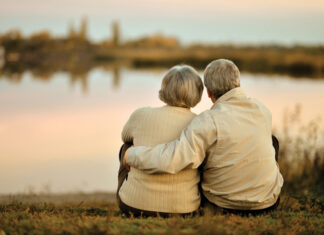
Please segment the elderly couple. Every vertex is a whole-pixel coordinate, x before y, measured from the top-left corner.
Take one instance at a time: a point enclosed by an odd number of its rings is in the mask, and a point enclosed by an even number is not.
[[[204,72],[204,83],[209,97],[213,104],[211,108],[197,116],[189,110],[201,100],[203,89],[203,83],[198,73],[190,66],[176,66],[170,69],[164,77],[158,97],[167,105],[156,108],[141,108],[132,113],[122,132],[123,145],[119,155],[121,165],[119,169],[117,199],[121,211],[127,215],[141,216],[168,216],[174,214],[186,215],[196,212],[200,207],[215,212],[245,214],[258,214],[273,210],[278,206],[283,179],[277,163],[279,145],[277,139],[272,134],[272,119],[270,111],[258,100],[247,97],[240,85],[240,72],[236,65],[231,61],[224,59],[220,59],[210,62]]]

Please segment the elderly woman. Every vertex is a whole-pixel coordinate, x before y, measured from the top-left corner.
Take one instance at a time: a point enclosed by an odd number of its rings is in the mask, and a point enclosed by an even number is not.
[[[198,73],[190,66],[185,65],[172,67],[164,76],[159,94],[159,98],[167,105],[161,107],[153,108],[148,107],[137,109],[130,117],[123,129],[122,136],[124,143],[132,143],[136,146],[154,146],[161,143],[167,143],[179,137],[182,131],[196,115],[189,110],[193,107],[201,100],[203,89],[203,83]],[[200,194],[198,188],[200,177],[197,170],[184,170],[176,174],[160,174],[150,175],[131,167],[127,177],[123,172],[122,165],[119,174],[119,185],[117,193],[118,204],[123,213],[136,215],[153,216],[158,214],[162,216],[173,214],[187,214],[196,211],[200,204]],[[123,149],[120,154],[123,154]]]

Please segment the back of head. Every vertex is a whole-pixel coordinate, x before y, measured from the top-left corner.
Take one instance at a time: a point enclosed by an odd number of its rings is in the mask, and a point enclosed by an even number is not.
[[[160,100],[171,106],[184,107],[189,108],[193,107],[198,104],[201,99],[202,94],[203,90],[203,85],[202,80],[196,70],[190,66],[186,65],[179,65],[171,68],[166,74],[163,79],[159,93]]]
[[[204,72],[204,83],[207,88],[213,97],[216,99],[223,95],[232,89],[240,86],[240,74],[239,70],[235,64],[231,61],[226,59],[219,59],[213,61],[209,63]]]

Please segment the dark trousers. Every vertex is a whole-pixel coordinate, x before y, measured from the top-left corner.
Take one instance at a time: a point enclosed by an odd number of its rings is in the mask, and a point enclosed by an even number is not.
[[[277,200],[273,205],[267,208],[256,210],[239,210],[223,208],[219,207],[211,202],[204,196],[203,191],[200,184],[199,190],[200,189],[202,199],[201,203],[201,207],[204,208],[204,207],[208,207],[213,209],[213,211],[217,211],[223,214],[235,214],[243,216],[254,215],[254,216],[262,214],[271,212],[277,208],[280,202],[280,196]],[[275,158],[278,163],[279,149],[279,143],[278,139],[274,136],[272,134],[272,143],[275,150]]]
[[[117,196],[117,202],[120,209],[126,216],[143,217],[154,217],[158,216],[166,218],[174,215],[189,216],[196,214],[194,213],[171,213],[159,212],[143,210],[139,209],[129,206],[122,202],[120,198],[119,193],[121,187],[124,181],[127,180],[128,176],[128,172],[126,168],[124,167],[123,163],[123,159],[125,155],[126,150],[133,145],[130,143],[126,143],[124,144],[123,144],[120,150],[119,155],[120,166],[118,174],[118,184],[117,193],[116,198]]]

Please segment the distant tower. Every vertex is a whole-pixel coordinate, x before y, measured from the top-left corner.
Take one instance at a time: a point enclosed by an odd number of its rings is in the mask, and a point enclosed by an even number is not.
[[[118,21],[113,21],[112,24],[112,42],[113,46],[119,46],[120,44],[120,29]]]
[[[86,17],[83,17],[81,21],[81,23],[79,35],[80,38],[86,40],[87,38],[88,22]]]

